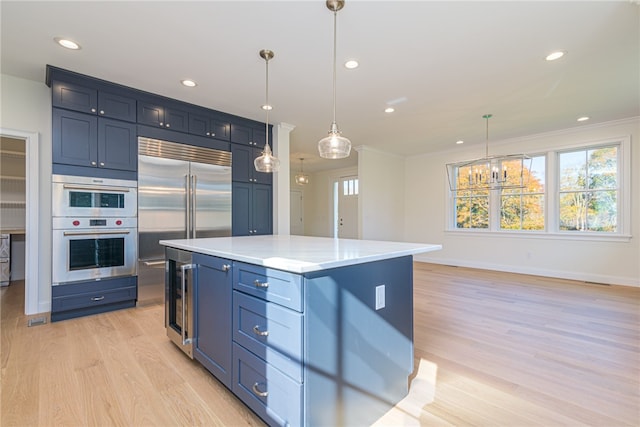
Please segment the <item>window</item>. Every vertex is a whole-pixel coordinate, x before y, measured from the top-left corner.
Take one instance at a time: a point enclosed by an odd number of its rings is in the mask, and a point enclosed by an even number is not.
[[[544,230],[545,226],[544,216],[545,168],[545,156],[535,156],[524,168],[526,187],[522,188],[511,188],[495,191],[484,189],[480,190],[466,189],[453,193],[455,213],[455,229],[491,229],[492,220],[490,207],[494,206],[494,198],[499,204],[496,210],[500,216],[498,223],[501,230]],[[499,170],[504,171],[506,177],[516,177],[519,182],[522,160],[506,160],[500,163]],[[477,172],[471,170],[472,166],[461,166],[454,169],[457,188],[464,188],[466,178]]]
[[[346,196],[354,195],[358,195],[359,190],[358,187],[358,179],[356,178],[354,179],[347,179],[343,181],[343,195]]]
[[[629,185],[624,185],[630,178],[630,159],[624,154],[629,152],[630,140],[625,138],[570,149],[553,151],[532,156],[531,163],[524,168],[523,174],[528,180],[524,188],[509,188],[497,190],[478,190],[466,189],[450,192],[451,206],[450,229],[463,231],[472,230],[494,232],[551,233],[575,236],[628,237],[630,226],[630,194]],[[463,188],[466,179],[470,180],[473,172],[469,166],[460,165],[447,170],[456,177],[458,188]],[[519,161],[504,160],[500,165],[500,171],[505,170],[505,176],[519,176],[520,166]]]
[[[559,228],[563,231],[582,231],[617,232],[617,218],[619,193],[618,182],[618,146],[607,146],[603,147],[559,153]]]

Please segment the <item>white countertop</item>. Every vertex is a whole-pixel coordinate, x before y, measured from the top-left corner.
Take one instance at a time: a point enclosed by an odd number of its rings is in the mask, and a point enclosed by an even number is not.
[[[392,258],[439,250],[443,247],[437,244],[341,239],[287,235],[266,235],[262,236],[229,237],[168,240],[161,240],[159,244],[193,252],[205,254],[287,271],[298,274]]]

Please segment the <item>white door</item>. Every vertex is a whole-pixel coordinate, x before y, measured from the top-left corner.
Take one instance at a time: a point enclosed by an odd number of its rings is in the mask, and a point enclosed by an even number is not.
[[[334,200],[337,200],[337,208],[336,223],[337,233],[339,238],[358,239],[358,195],[359,191],[358,184],[358,176],[350,176],[348,177],[341,177],[336,188],[337,196]]]
[[[304,235],[303,201],[303,195],[302,191],[298,190],[290,190],[290,234],[295,235]]]

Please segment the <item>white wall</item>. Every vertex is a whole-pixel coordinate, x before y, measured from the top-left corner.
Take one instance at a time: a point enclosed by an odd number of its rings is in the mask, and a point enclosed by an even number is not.
[[[405,214],[404,205],[405,192],[404,171],[404,158],[397,155],[387,153],[364,146],[356,147],[358,152],[359,204],[359,234],[360,239],[375,240],[403,240],[404,234],[404,218]]]
[[[497,234],[446,232],[448,189],[445,164],[477,157],[483,155],[482,150],[461,148],[443,153],[428,154],[407,158],[405,164],[405,240],[442,244],[444,250],[415,258],[430,262],[549,276],[605,283],[640,286],[640,131],[640,119],[636,118],[599,125],[587,126],[500,143],[491,143],[492,154],[520,153],[532,153],[625,136],[631,136],[631,239],[618,241],[570,240],[555,236],[521,238]]]
[[[51,165],[52,159],[51,136],[51,92],[44,82],[40,83],[2,74],[0,78],[0,128],[39,134],[39,185],[40,191],[38,223],[39,235],[39,282],[37,286],[37,297],[38,307],[37,312],[50,312],[51,294]]]

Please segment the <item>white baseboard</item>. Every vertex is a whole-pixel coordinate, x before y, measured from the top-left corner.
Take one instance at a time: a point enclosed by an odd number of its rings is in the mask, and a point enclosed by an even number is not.
[[[430,257],[427,255],[415,255],[414,260],[420,262],[425,262],[437,264],[448,265],[489,270],[540,276],[581,281],[614,285],[619,285],[636,287],[640,287],[640,278],[594,274],[570,271],[545,269],[536,267],[505,265],[464,260],[435,257]]]

